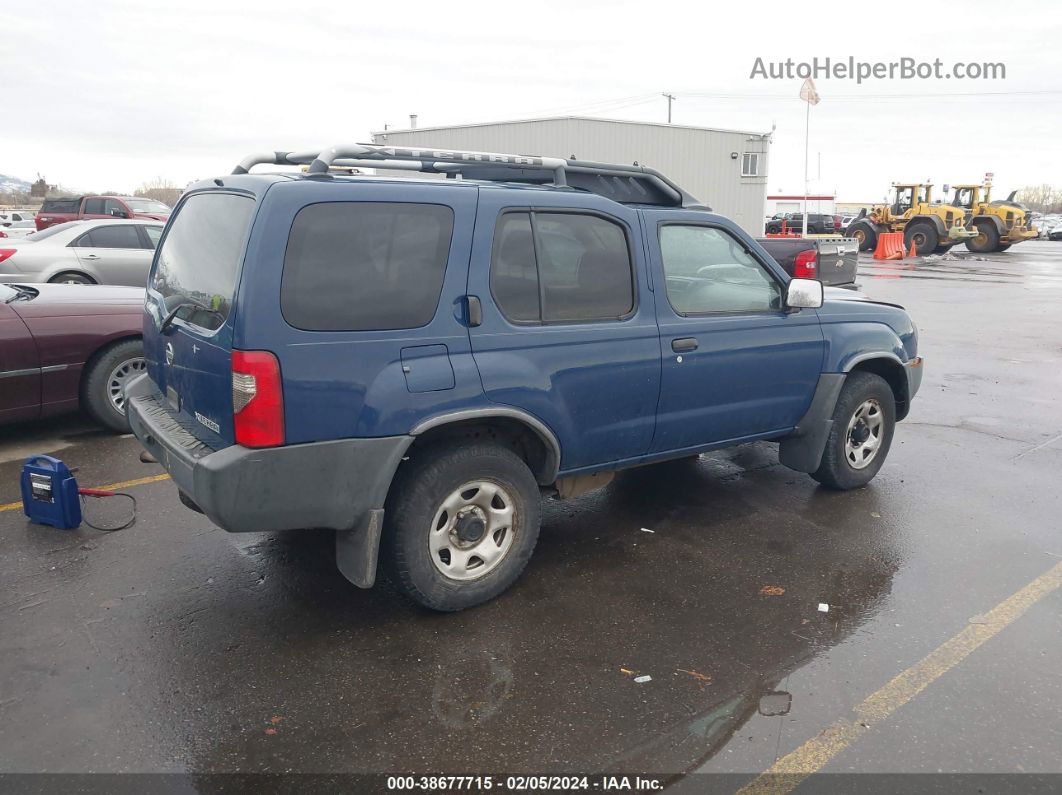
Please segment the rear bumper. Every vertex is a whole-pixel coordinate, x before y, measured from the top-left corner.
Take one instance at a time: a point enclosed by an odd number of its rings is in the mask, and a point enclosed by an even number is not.
[[[350,529],[360,526],[371,511],[382,509],[393,476],[413,437],[406,436],[336,440],[253,450],[236,444],[216,451],[205,445],[171,411],[153,382],[146,374],[132,381],[126,389],[128,416],[133,433],[149,453],[166,469],[179,489],[215,523],[229,532],[267,531],[310,528]]]

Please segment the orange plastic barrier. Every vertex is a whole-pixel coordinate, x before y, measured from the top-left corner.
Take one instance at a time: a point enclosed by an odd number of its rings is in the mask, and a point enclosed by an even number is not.
[[[893,233],[882,233],[878,235],[877,246],[873,255],[873,259],[883,260],[904,259],[903,238],[903,232],[895,232]]]

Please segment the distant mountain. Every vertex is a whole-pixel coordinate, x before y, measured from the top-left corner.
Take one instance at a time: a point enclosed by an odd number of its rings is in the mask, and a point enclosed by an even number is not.
[[[16,177],[0,174],[0,192],[29,192],[31,185],[30,181],[23,180]]]

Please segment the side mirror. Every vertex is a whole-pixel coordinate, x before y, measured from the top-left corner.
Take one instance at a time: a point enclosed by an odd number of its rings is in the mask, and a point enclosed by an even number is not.
[[[129,214],[125,211],[121,209],[117,208],[112,208],[110,211],[111,216],[117,218],[128,218]]]
[[[786,297],[786,306],[791,309],[808,308],[818,308],[823,305],[824,295],[822,282],[813,279],[792,278],[788,285]]]

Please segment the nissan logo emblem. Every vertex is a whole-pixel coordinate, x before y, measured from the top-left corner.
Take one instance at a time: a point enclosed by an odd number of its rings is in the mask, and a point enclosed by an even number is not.
[[[165,350],[165,358],[167,366],[172,365],[174,357],[174,350],[172,344],[167,342]]]

